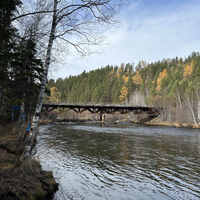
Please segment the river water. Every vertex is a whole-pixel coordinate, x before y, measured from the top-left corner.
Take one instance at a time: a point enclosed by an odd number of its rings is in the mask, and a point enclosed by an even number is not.
[[[44,170],[52,171],[55,178],[59,185],[59,189],[54,196],[54,200],[102,200],[106,199],[111,200],[147,200],[151,199],[158,200],[166,200],[170,199],[179,200],[192,200],[200,199],[200,131],[196,129],[189,129],[129,124],[113,124],[103,126],[99,124],[61,124],[40,126],[37,141],[35,158],[39,159]]]

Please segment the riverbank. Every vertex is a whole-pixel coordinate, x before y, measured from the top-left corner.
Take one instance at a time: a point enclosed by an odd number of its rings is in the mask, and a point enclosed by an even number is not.
[[[170,127],[183,128],[191,128],[195,129],[198,128],[195,124],[179,123],[173,122],[175,123],[162,122],[151,120],[153,121],[146,122],[142,122],[126,120],[121,120],[123,121],[117,121],[118,123],[123,122],[131,122],[137,124],[144,124],[154,126],[166,126]]]
[[[155,122],[157,123],[152,122],[148,122],[144,124],[155,126],[166,126],[180,128],[191,128],[195,129],[198,128],[195,124],[191,124],[181,123],[175,123],[161,122]]]
[[[155,118],[148,122],[145,122],[145,124],[151,125],[162,126],[166,126],[180,128],[196,128],[194,129],[199,128],[195,125],[197,124],[188,123],[184,123],[172,122],[171,123],[167,122],[163,122],[161,121],[159,116],[156,118]]]
[[[164,126],[180,128],[195,128],[193,129],[199,128],[195,125],[197,124],[188,123],[184,123],[172,122],[171,123],[167,122],[163,122],[160,118],[159,116],[147,116],[145,117],[144,117],[138,120],[130,120],[126,119],[119,121],[120,120],[115,121],[119,123],[122,122],[130,122],[138,124],[143,124],[155,126]]]
[[[119,123],[128,122],[138,124],[143,124],[155,126],[164,126],[180,128],[194,128],[194,129],[198,128],[195,124],[189,123],[183,123],[173,122],[171,123],[167,122],[163,122],[161,121],[159,115],[158,117],[152,116],[148,116],[143,118],[142,118],[138,120],[126,119],[119,120],[113,121],[105,121],[103,122],[95,120],[83,119],[65,119],[59,118],[54,121],[50,120],[40,120],[40,124],[45,124],[58,122],[63,123],[67,122],[68,123],[102,123],[106,124],[115,123]]]
[[[54,193],[58,188],[58,183],[55,182],[52,172],[43,171],[39,162],[35,160],[31,159],[26,163],[22,163],[19,159],[22,153],[25,146],[25,142],[19,142],[18,139],[19,136],[16,130],[14,134],[10,126],[5,127],[1,126],[0,129],[0,199],[18,200],[26,200],[28,199],[32,200],[47,199],[52,199]]]

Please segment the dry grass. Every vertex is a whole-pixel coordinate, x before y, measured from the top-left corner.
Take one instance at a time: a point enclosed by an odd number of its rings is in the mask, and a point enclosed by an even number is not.
[[[182,123],[184,124],[179,123],[175,123],[161,122],[148,122],[144,124],[153,125],[167,126],[171,127],[184,128],[196,128],[198,127],[194,124],[190,124]]]

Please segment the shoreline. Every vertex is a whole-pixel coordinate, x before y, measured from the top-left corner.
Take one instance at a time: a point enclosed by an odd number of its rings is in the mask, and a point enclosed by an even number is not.
[[[155,126],[165,126],[172,127],[181,128],[185,128],[198,129],[198,128],[195,124],[191,124],[187,123],[189,124],[185,123],[175,123],[161,122],[148,122],[144,124]]]
[[[166,122],[162,122],[157,118],[155,118],[149,121],[148,118],[143,118],[139,120],[131,120],[127,119],[112,121],[104,121],[104,122],[96,120],[84,119],[65,119],[59,118],[55,120],[57,121],[46,120],[42,120],[40,121],[40,125],[50,124],[59,123],[90,123],[107,124],[113,124],[111,123],[117,124],[125,122],[127,122],[135,124],[141,124],[155,126],[164,126],[180,128],[187,128],[198,129],[198,128],[195,124],[187,123],[180,123],[176,122],[172,123]]]
[[[12,132],[11,126],[4,127],[0,126],[0,137],[0,199],[26,200],[28,199],[32,200],[47,199],[52,199],[54,194],[58,189],[58,184],[55,180],[53,176],[52,172],[42,170],[40,163],[36,160],[31,158],[26,162],[24,163],[20,161],[20,157],[22,153],[25,146],[25,142],[21,141],[17,141],[19,136],[17,131]]]

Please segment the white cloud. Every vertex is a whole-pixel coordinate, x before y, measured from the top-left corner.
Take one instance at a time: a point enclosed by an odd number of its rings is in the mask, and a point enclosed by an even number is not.
[[[107,65],[120,65],[122,62],[127,63],[135,62],[136,63],[140,60],[145,60],[148,62],[153,62],[167,58],[182,57],[187,56],[194,51],[199,51],[200,47],[200,34],[199,36],[200,28],[200,4],[188,4],[182,5],[171,12],[166,12],[159,9],[157,13],[153,13],[156,9],[151,10],[150,8],[139,10],[143,6],[139,4],[133,4],[123,13],[124,23],[121,29],[108,34],[108,40],[111,45],[106,51],[106,54],[100,55],[93,55],[89,58],[80,60],[75,60],[71,57],[68,61],[72,66],[58,70],[57,77],[65,78],[71,75],[76,75],[81,73],[85,70],[88,71],[106,66]]]

